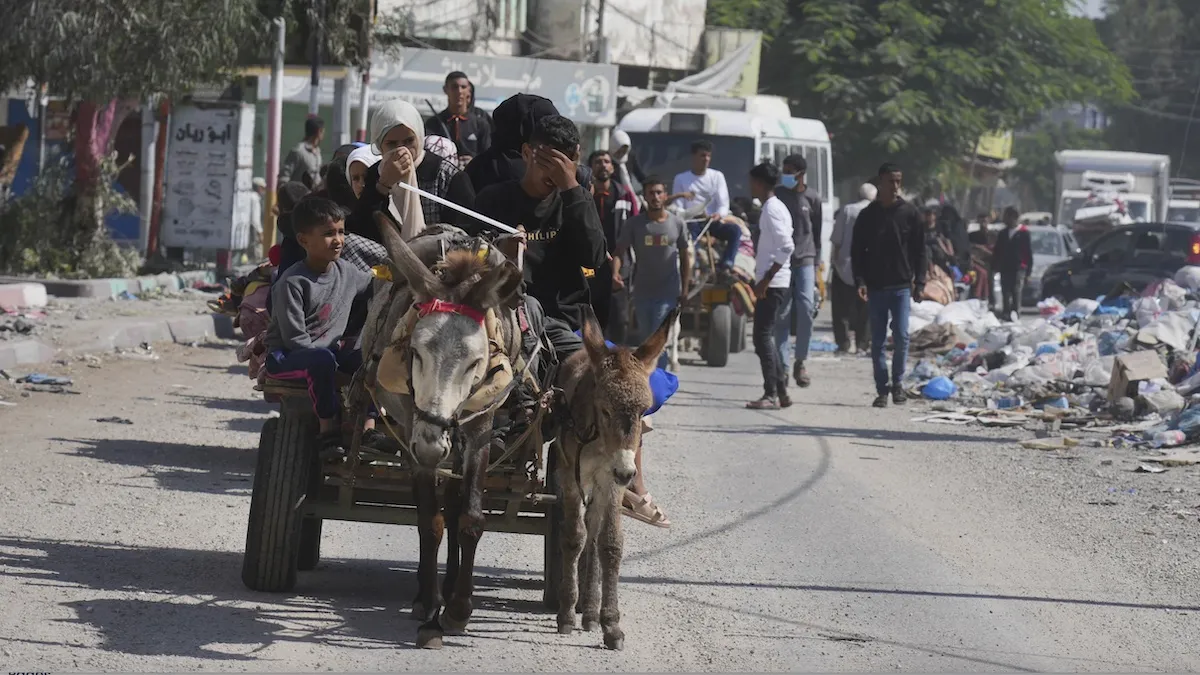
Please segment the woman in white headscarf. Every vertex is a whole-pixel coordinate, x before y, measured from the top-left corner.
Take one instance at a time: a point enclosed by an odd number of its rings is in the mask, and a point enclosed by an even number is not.
[[[456,211],[396,186],[401,182],[468,208],[474,205],[474,192],[469,179],[455,165],[424,149],[424,122],[416,108],[408,102],[396,99],[384,103],[377,108],[370,121],[371,147],[382,159],[366,173],[364,188],[355,212],[347,222],[347,231],[381,241],[380,235],[373,216],[376,211],[390,211],[399,217],[402,236],[408,239],[424,230],[427,224],[447,223],[454,225],[467,219]],[[389,210],[389,198],[394,208]]]
[[[622,129],[614,129],[611,133],[610,154],[616,164],[616,177],[623,183],[634,190],[635,194],[639,194],[632,179],[636,179],[640,183],[644,182],[646,177],[632,152],[630,135]]]
[[[346,161],[346,178],[356,197],[361,197],[366,183],[366,178],[370,168],[380,161],[381,157],[373,151],[370,145],[364,145],[352,151]]]

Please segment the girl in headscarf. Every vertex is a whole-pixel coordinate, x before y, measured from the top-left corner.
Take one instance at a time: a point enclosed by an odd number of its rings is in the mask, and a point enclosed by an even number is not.
[[[363,191],[355,211],[347,221],[347,231],[378,241],[382,239],[373,217],[376,211],[393,211],[399,220],[402,235],[407,239],[424,230],[427,224],[445,223],[454,225],[465,219],[458,212],[396,186],[400,181],[467,208],[473,207],[475,193],[470,181],[455,165],[424,149],[424,122],[415,107],[406,101],[397,99],[382,103],[373,114],[370,125],[372,148],[382,159],[368,170]]]
[[[346,161],[345,175],[347,182],[352,190],[356,199],[360,198],[364,190],[369,169],[377,164],[381,158],[367,144],[353,150],[349,155]]]

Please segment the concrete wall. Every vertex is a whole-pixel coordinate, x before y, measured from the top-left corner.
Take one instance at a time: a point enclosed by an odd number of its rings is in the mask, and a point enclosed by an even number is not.
[[[698,66],[697,55],[705,30],[706,0],[659,0],[655,2],[644,0],[607,0],[605,16],[605,36],[608,41],[610,60],[614,64],[676,70],[691,70]]]

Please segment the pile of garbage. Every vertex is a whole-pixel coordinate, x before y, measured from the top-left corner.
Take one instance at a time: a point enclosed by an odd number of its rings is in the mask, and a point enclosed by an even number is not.
[[[938,407],[954,415],[971,415],[993,423],[1007,416],[1000,413],[1048,415],[1071,420],[1071,426],[1110,427],[1132,444],[1169,447],[1200,441],[1200,369],[1196,357],[1200,320],[1200,267],[1189,266],[1137,293],[1130,289],[1094,299],[1078,299],[1065,306],[1053,298],[1039,303],[1040,318],[1002,323],[980,300],[959,301],[944,305],[929,301],[912,303],[910,321],[910,355],[917,360],[903,384],[910,392],[937,401],[952,401],[958,408]]]

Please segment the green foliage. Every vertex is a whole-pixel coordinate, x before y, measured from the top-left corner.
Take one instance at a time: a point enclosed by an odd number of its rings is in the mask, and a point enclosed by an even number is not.
[[[0,272],[8,274],[80,278],[126,277],[135,274],[141,263],[136,251],[120,248],[101,227],[98,232],[81,233],[74,215],[81,196],[76,192],[71,163],[65,156],[49,163],[28,191],[5,204],[0,211]],[[106,215],[136,213],[136,207],[130,198],[113,188],[120,167],[113,156],[107,156],[100,163],[101,180],[92,197],[99,212]]]
[[[1043,124],[1029,131],[1017,134],[1013,144],[1013,153],[1018,162],[1010,174],[1017,186],[1031,198],[1038,209],[1052,211],[1057,200],[1055,193],[1055,152],[1068,149],[1103,150],[1109,147],[1102,131],[1082,128],[1071,122]]]
[[[983,0],[967,3],[950,0],[804,0],[788,5],[792,28],[772,46],[764,70],[770,92],[791,95],[793,114],[821,118],[834,134],[835,166],[841,176],[869,176],[884,159],[898,159],[907,170],[909,183],[931,179],[945,162],[968,154],[980,134],[988,130],[1014,128],[1061,104],[1079,101],[1127,101],[1132,94],[1129,75],[1119,60],[1102,45],[1091,22],[1068,15],[1066,0]]]
[[[1109,47],[1122,58],[1133,75],[1137,98],[1134,102],[1108,106],[1112,122],[1107,132],[1114,149],[1166,154],[1172,157],[1172,172],[1191,177],[1200,177],[1200,107],[1196,103],[1200,80],[1200,0],[1108,0],[1109,15],[1101,24],[1100,31]]]
[[[785,30],[788,17],[787,0],[707,0],[706,24],[710,26],[743,29],[759,30],[763,32],[763,43],[768,44]]]

